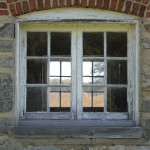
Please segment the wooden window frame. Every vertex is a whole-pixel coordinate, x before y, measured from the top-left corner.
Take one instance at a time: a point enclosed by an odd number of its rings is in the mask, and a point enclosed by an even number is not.
[[[106,17],[104,20],[104,15],[103,13],[101,18],[97,15],[95,20],[91,18],[88,20],[84,20],[84,15],[79,19],[69,20],[71,19],[58,20],[54,18],[50,19],[42,20],[42,15],[36,20],[31,17],[31,19],[26,19],[29,17],[24,16],[16,21],[16,49],[15,54],[16,69],[16,73],[15,78],[16,82],[16,86],[15,96],[16,100],[15,105],[16,110],[15,113],[15,122],[14,135],[18,137],[23,136],[36,136],[65,137],[70,137],[93,138],[140,138],[142,132],[139,126],[139,115],[140,117],[139,108],[139,92],[140,87],[139,82],[140,70],[139,66],[140,46],[139,47],[140,39],[140,21],[138,18],[126,17],[124,19],[120,18],[114,18]],[[88,116],[82,117],[78,120],[77,120],[71,116],[72,120],[59,120],[53,120],[49,115],[45,114],[46,118],[44,121],[39,119],[40,116],[43,120],[43,113],[33,114],[35,113],[29,114],[29,119],[25,119],[25,113],[23,107],[24,106],[23,102],[25,99],[25,93],[20,98],[20,93],[24,93],[24,88],[19,88],[27,83],[22,82],[21,77],[25,77],[21,69],[26,69],[23,67],[21,68],[22,64],[22,59],[25,59],[22,54],[25,54],[25,41],[26,37],[24,33],[26,29],[32,27],[32,31],[36,30],[36,26],[41,26],[40,31],[48,31],[50,26],[56,27],[62,29],[62,26],[65,26],[69,31],[69,26],[75,27],[76,26],[81,26],[89,32],[88,28],[102,26],[105,32],[107,27],[106,26],[118,28],[116,27],[124,28],[128,33],[129,38],[127,39],[132,39],[133,41],[129,46],[128,44],[128,49],[131,49],[131,55],[127,58],[131,60],[131,65],[128,65],[132,72],[127,74],[132,79],[127,92],[133,96],[130,102],[132,107],[129,108],[130,117],[127,119],[126,115],[119,117],[119,113],[113,113],[110,115],[100,116],[104,119],[97,120],[93,117],[88,120]],[[76,84],[81,84],[79,83],[74,83],[75,89],[80,91],[81,87],[77,88]],[[79,100],[81,93],[76,95]],[[78,45],[81,50],[82,45]],[[81,68],[79,64],[78,64],[77,68]],[[81,69],[78,74],[82,74]],[[79,69],[75,69],[73,72],[77,71]],[[80,56],[78,59],[82,59]],[[76,61],[75,57],[73,61]],[[79,116],[83,116],[80,113]],[[74,93],[74,97],[76,97]],[[110,30],[113,31],[114,29]],[[79,82],[79,80],[76,81]]]

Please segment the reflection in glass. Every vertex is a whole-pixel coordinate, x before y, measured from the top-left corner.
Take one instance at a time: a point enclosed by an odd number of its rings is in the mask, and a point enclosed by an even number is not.
[[[62,71],[61,75],[64,76],[71,76],[71,62],[61,62],[61,71]]]
[[[107,68],[108,66],[107,71],[107,78],[108,84],[127,84],[127,61],[125,60],[111,60],[107,62]]]
[[[45,32],[27,32],[27,56],[47,56],[47,33]]]
[[[70,85],[71,83],[71,77],[62,77],[61,80],[61,84],[65,84]]]
[[[83,77],[83,84],[92,84],[92,77]]]
[[[60,77],[50,77],[49,81],[51,85],[52,84],[60,84]]]
[[[91,62],[85,61],[87,62],[83,62],[83,76],[92,76],[92,62]]]
[[[46,84],[47,82],[47,61],[45,60],[27,60],[27,83],[30,84],[28,83],[32,84],[30,83],[35,84]]]
[[[103,44],[104,42],[103,33],[99,32],[87,32],[83,33],[83,56],[89,56],[87,57],[92,56],[102,56],[104,55]]]
[[[112,57],[127,57],[127,33],[123,32],[107,32],[107,56]]]
[[[93,76],[104,76],[104,62],[93,62]]]
[[[53,112],[68,112],[70,111],[71,101],[71,96],[70,87],[51,87],[50,90],[50,111]]]
[[[94,77],[93,79],[93,83],[96,84],[104,84],[104,77]]]
[[[51,61],[50,64],[50,76],[60,76],[60,62],[58,61]]]
[[[102,87],[84,87],[83,90],[84,88],[83,97],[83,112],[103,112],[104,110],[104,88]]]
[[[110,87],[109,89],[108,87],[107,96],[107,111],[110,112],[125,112],[129,111],[127,109],[127,88],[114,88]]]
[[[66,56],[71,56],[71,33],[61,32],[51,32],[51,43],[50,41],[51,45],[51,56],[63,56],[61,55]]]
[[[26,111],[29,112],[47,111],[47,88],[39,87],[28,87],[27,90],[27,96],[26,107]]]

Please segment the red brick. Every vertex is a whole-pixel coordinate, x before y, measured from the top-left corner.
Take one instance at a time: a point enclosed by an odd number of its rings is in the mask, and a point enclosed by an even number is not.
[[[10,11],[13,17],[14,16],[16,15],[16,11],[15,6],[14,4],[10,4],[9,7]]]
[[[14,1],[12,0],[6,0],[7,3],[12,3]]]
[[[150,10],[150,4],[147,8],[147,10]]]
[[[0,16],[3,15],[8,15],[9,14],[8,10],[0,10]]]
[[[38,9],[39,10],[44,10],[44,7],[43,0],[37,0],[37,3],[38,7],[37,5]]]
[[[83,7],[87,7],[87,0],[82,0],[81,3]]]
[[[36,4],[35,0],[29,0],[30,11],[32,12],[32,11],[36,10]]]
[[[148,0],[143,0],[142,3],[143,4],[148,4]]]
[[[27,1],[24,1],[22,2],[23,8],[24,13],[28,13],[29,11],[29,5]]]
[[[18,0],[13,0],[13,2],[16,2],[20,0]]]
[[[103,0],[97,0],[97,4],[96,7],[98,8],[102,8],[103,6]]]
[[[59,0],[60,7],[64,7],[65,5],[65,0]]]
[[[140,4],[136,3],[134,3],[133,6],[131,13],[137,15],[138,15],[139,10],[140,6]]]
[[[45,0],[45,9],[47,9],[51,8],[51,5],[50,0]]]
[[[95,6],[95,0],[89,0],[89,6],[90,8],[94,8]]]
[[[136,0],[136,2],[140,2],[139,3],[143,1],[141,0]]]
[[[80,0],[74,0],[74,6],[80,6]]]
[[[66,6],[69,7],[73,4],[70,3],[73,1],[69,0],[66,0]]]
[[[139,12],[139,16],[142,17],[144,17],[145,12],[146,8],[146,6],[142,5],[141,6]]]
[[[119,0],[118,7],[117,11],[118,9],[118,11],[122,12],[123,7],[125,3],[125,0]]]
[[[147,12],[146,15],[147,18],[150,18],[150,12]]]
[[[132,2],[128,1],[127,0],[126,5],[125,11],[128,13],[132,12],[131,11]]]
[[[117,1],[119,0],[115,0],[111,1],[110,11],[111,10],[115,10],[117,5]]]
[[[53,8],[57,8],[58,6],[58,0],[53,0]]]
[[[16,5],[17,15],[19,15],[23,14],[22,5],[21,7],[21,2],[17,2]]]
[[[104,3],[103,8],[108,9],[109,9],[110,0],[104,0]]]
[[[0,2],[0,8],[5,9],[7,9],[7,4],[4,2]]]

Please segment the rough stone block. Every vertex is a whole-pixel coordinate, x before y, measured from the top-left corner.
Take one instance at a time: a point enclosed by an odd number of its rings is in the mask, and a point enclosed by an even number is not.
[[[13,51],[13,43],[15,43],[11,40],[0,40],[0,51],[5,51],[10,52],[8,51]]]
[[[12,102],[13,96],[13,84],[12,79],[10,75],[2,74],[0,74],[0,112],[6,112],[11,110],[13,105],[13,100]]]
[[[145,38],[143,41],[143,45],[145,49],[150,49],[150,38]]]
[[[150,120],[146,120],[145,123],[145,124],[144,128],[148,130],[150,130]]]
[[[0,27],[0,37],[10,37],[8,38],[14,37],[14,24],[10,23],[12,24],[7,23],[5,24],[3,25],[5,26]]]
[[[142,108],[143,112],[150,112],[150,101],[146,100],[148,101],[143,101],[143,110]]]
[[[12,99],[10,100],[6,99],[2,101],[0,101],[0,112],[6,112],[11,111],[13,104]]]
[[[0,67],[13,67],[14,63],[14,61],[12,57],[1,57],[1,54],[0,56]]]
[[[3,134],[7,133],[8,129],[10,129],[12,125],[11,121],[7,119],[0,119],[0,134]]]
[[[146,24],[144,27],[146,31],[146,32],[150,32],[150,24]]]
[[[6,75],[0,74],[0,102],[2,98],[3,99],[8,98],[6,99],[11,98],[12,98],[13,94],[13,86],[12,79],[10,75]]]
[[[146,139],[150,139],[150,130],[144,130],[144,136]]]
[[[27,147],[23,150],[62,150],[58,148],[57,147],[49,146],[45,146],[41,147],[43,146],[39,147],[38,147],[31,146]]]

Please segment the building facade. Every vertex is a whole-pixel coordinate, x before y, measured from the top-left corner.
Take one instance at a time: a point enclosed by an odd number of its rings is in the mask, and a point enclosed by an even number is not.
[[[150,0],[1,0],[0,3],[0,150],[150,150]]]

